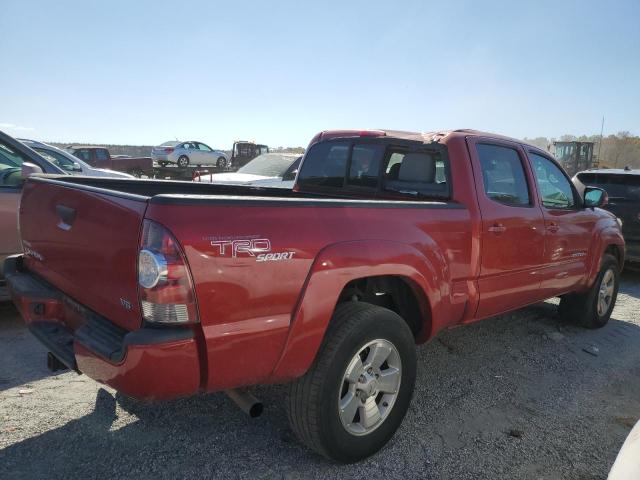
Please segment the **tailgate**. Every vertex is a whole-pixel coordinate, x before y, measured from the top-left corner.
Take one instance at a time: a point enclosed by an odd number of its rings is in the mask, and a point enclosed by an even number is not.
[[[38,178],[28,180],[24,187],[20,210],[20,226],[25,252],[27,267],[38,274],[77,302],[102,315],[118,325],[129,330],[139,328],[141,321],[139,303],[137,297],[137,261],[139,236],[146,205],[146,197],[67,183],[57,180]]]

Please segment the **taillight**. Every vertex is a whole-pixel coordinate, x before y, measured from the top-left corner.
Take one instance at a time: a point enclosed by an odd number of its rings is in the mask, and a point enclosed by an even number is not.
[[[145,321],[157,323],[172,324],[194,323],[199,321],[197,312],[193,282],[183,253],[174,236],[163,226],[153,221],[144,220],[138,260],[138,272],[139,294],[142,314]]]
[[[169,148],[165,148],[164,151],[166,153],[172,153],[175,149],[172,147],[167,147]]]

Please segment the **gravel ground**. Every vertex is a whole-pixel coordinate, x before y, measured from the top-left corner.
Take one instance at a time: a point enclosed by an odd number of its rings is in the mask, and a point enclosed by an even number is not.
[[[265,402],[265,412],[261,418],[250,420],[224,394],[211,394],[183,400],[154,404],[138,403],[124,398],[83,376],[72,373],[50,374],[45,367],[45,350],[29,335],[11,305],[0,303],[0,479],[27,478],[315,478],[588,479],[605,478],[630,428],[640,416],[640,273],[625,273],[613,320],[601,331],[588,331],[566,325],[556,317],[556,308],[551,301],[508,315],[447,331],[419,350],[419,367],[415,396],[405,421],[390,444],[377,455],[356,465],[342,466],[328,462],[297,444],[289,431],[283,406],[284,387],[256,387],[253,392]]]

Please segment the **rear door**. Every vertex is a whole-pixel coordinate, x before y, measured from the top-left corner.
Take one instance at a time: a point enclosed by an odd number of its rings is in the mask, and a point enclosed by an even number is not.
[[[473,137],[468,139],[482,219],[481,258],[481,270],[478,282],[480,299],[476,316],[481,318],[498,314],[533,302],[541,298],[537,290],[540,284],[540,270],[543,264],[544,242],[544,221],[533,186],[531,173],[523,149],[516,143]]]
[[[590,258],[588,254],[592,239],[592,232],[598,216],[590,209],[582,208],[577,191],[567,175],[551,158],[537,151],[528,150],[528,154],[536,181],[543,213],[546,233],[544,252],[544,269],[540,288],[547,298],[571,290],[573,286],[582,280],[587,271],[587,262]]]

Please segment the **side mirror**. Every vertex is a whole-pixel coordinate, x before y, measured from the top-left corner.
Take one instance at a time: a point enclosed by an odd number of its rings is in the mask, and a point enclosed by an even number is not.
[[[73,164],[72,171],[75,172],[82,172],[82,169],[79,163],[75,162]]]
[[[31,175],[34,174],[39,173],[43,173],[43,172],[42,168],[32,163],[26,162],[24,162],[21,167],[21,176],[24,180],[25,179]]]
[[[584,191],[584,204],[585,208],[604,207],[608,202],[608,195],[606,191],[600,188],[587,186]]]

